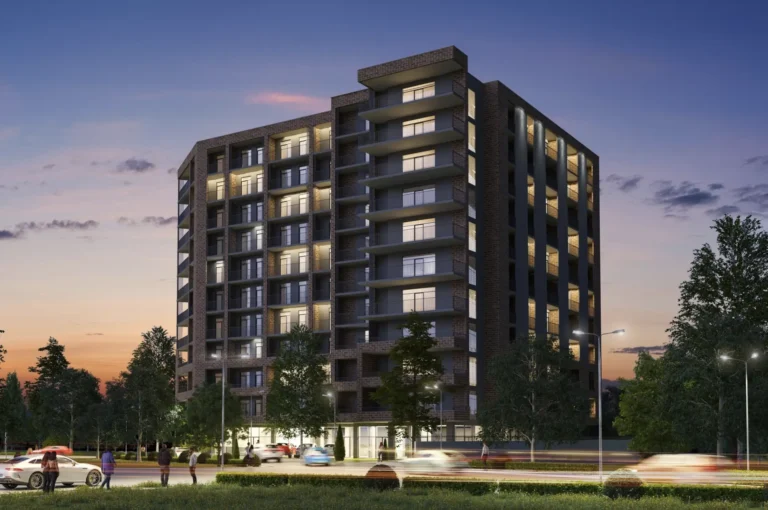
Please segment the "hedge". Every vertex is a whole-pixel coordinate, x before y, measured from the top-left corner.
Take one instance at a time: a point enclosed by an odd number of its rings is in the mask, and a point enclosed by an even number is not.
[[[347,488],[363,488],[368,487],[369,480],[363,477],[357,476],[348,477],[328,475],[298,474],[285,474],[221,472],[216,474],[216,482],[223,484],[232,484],[247,487],[253,486],[272,487],[290,485],[305,485],[331,487],[331,486]]]
[[[480,469],[486,468],[493,469],[506,469],[523,470],[546,471],[563,471],[586,472],[594,472],[598,471],[598,464],[565,463],[533,462],[535,463],[517,461],[513,462],[500,460],[489,460],[487,466],[483,465],[482,461],[476,460],[472,460],[469,467]]]
[[[763,486],[754,486],[750,487],[742,486],[693,485],[653,485],[643,485],[643,496],[650,497],[676,497],[685,502],[750,502],[759,504],[766,501]]]
[[[594,483],[578,482],[569,483],[529,482],[501,482],[486,480],[448,480],[437,478],[406,477],[403,482],[403,488],[448,489],[478,495],[494,493],[498,490],[500,492],[518,492],[536,495],[579,494],[600,495],[601,491],[600,485]]]

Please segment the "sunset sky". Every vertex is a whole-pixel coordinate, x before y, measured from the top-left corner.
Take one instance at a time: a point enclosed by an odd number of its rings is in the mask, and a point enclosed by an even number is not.
[[[604,342],[604,378],[630,376],[638,347],[662,346],[667,340],[665,329],[677,310],[678,284],[685,278],[693,250],[713,238],[707,226],[722,212],[768,214],[768,71],[766,65],[768,2],[635,1],[547,2],[417,2],[357,3],[354,10],[334,1],[289,4],[254,2],[13,2],[0,16],[0,328],[7,331],[0,341],[9,351],[0,375],[16,369],[23,379],[49,335],[61,341],[72,364],[107,380],[124,367],[142,332],[158,324],[175,333],[176,168],[197,140],[328,109],[330,96],[361,89],[355,78],[359,68],[454,44],[469,56],[470,72],[483,81],[499,79],[601,155],[603,331],[625,326],[629,334]]]

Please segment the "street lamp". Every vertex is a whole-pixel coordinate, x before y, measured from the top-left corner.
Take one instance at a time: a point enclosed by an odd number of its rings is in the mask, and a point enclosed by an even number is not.
[[[431,386],[427,385],[426,388],[428,390],[438,390],[440,397],[440,407],[439,416],[440,422],[439,429],[440,433],[439,437],[440,445],[440,450],[444,449],[443,448],[443,407],[442,392],[440,387],[438,382]]]
[[[749,427],[749,400],[748,377],[748,360],[743,360],[726,355],[721,355],[720,358],[724,361],[730,361],[730,360],[742,362],[745,368],[745,389],[746,411],[746,447],[747,471],[750,471],[750,450]],[[750,359],[754,359],[758,358],[759,354],[755,352],[751,354]]]
[[[601,342],[602,336],[613,335],[624,335],[625,329],[618,329],[610,332],[601,334],[591,333],[576,329],[573,333],[578,336],[592,336],[596,338],[596,346],[598,361],[598,397],[597,401],[598,407],[598,422],[599,472],[599,479],[601,484],[603,480],[603,447],[602,412],[602,365]]]

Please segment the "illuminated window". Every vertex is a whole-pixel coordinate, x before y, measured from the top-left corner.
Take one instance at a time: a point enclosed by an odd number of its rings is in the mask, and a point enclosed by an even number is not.
[[[471,325],[469,331],[469,352],[473,352],[473,353],[477,352],[477,333],[473,325]]]
[[[416,170],[420,170],[426,168],[430,168],[435,166],[435,151],[433,150],[404,155],[403,156],[403,172],[408,172]]]
[[[471,391],[469,395],[469,400],[470,416],[474,417],[477,413],[477,396],[475,392]]]
[[[413,311],[417,312],[435,310],[436,306],[435,287],[429,287],[431,288],[407,289],[402,291],[403,307],[403,312],[409,312]]]
[[[435,238],[435,218],[428,218],[430,219],[425,219],[407,222],[403,222],[403,230],[402,234],[403,242],[409,242]]]
[[[473,119],[477,118],[476,117],[476,98],[475,93],[472,89],[468,89],[468,116]]]
[[[469,293],[469,318],[477,318],[477,304],[476,291],[471,289],[470,288]]]
[[[429,254],[427,255],[422,255],[403,257],[403,262],[402,271],[403,277],[411,277],[435,274],[436,268],[436,259],[434,254]]]
[[[434,115],[429,117],[426,117],[403,122],[402,125],[402,136],[407,137],[414,136],[435,131],[435,119]]]
[[[477,386],[477,359],[474,357],[469,357],[469,386]]]
[[[476,152],[476,129],[474,124],[470,122],[468,125],[468,147],[471,152]]]
[[[476,228],[475,223],[471,222],[469,224],[469,250],[475,252],[477,251]]]
[[[419,205],[434,203],[436,199],[436,192],[435,187],[422,187],[420,188],[411,188],[403,191],[402,198],[403,207],[409,207]]]
[[[468,157],[468,182],[473,185],[477,184],[476,183],[476,161],[474,156],[470,155]]]
[[[435,95],[435,82],[422,84],[406,88],[403,89],[402,102],[405,103],[433,96]]]

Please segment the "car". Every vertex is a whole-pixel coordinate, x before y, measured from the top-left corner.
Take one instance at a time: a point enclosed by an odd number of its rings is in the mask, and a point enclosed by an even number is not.
[[[266,448],[276,448],[282,451],[284,456],[285,455],[290,458],[294,456],[295,451],[295,447],[287,443],[278,443],[274,444],[268,444]]]
[[[316,445],[309,443],[299,445],[296,449],[295,456],[295,458],[301,458],[306,450],[307,450],[314,447]]]
[[[468,468],[469,464],[465,456],[459,452],[450,450],[419,450],[411,457],[403,460],[402,463],[406,472],[425,473],[436,473],[453,471]]]
[[[306,449],[303,453],[304,464],[308,466],[315,465],[323,465],[330,466],[332,459],[327,449],[320,447],[311,447]]]
[[[699,454],[659,454],[650,457],[630,467],[629,470],[635,472],[643,480],[649,482],[673,482],[682,480],[703,483],[711,482],[717,477],[716,472],[727,469],[732,469],[736,466],[733,461],[723,456]]]
[[[34,454],[43,454],[47,452],[51,452],[55,451],[59,455],[73,455],[73,450],[67,446],[48,446],[31,452]]]
[[[41,489],[43,485],[43,472],[41,462],[44,454],[33,454],[14,458],[0,465],[0,484],[7,489],[14,489],[19,486],[26,486],[31,489]],[[103,476],[102,470],[97,466],[90,464],[77,462],[68,457],[56,454],[59,467],[59,475],[56,483],[66,486],[71,486],[77,484],[84,484],[90,487],[96,487],[101,483]]]
[[[274,460],[280,463],[284,454],[283,450],[279,448],[274,445],[261,445],[257,444],[252,446],[252,454],[260,459],[261,462],[265,462],[269,460]]]

